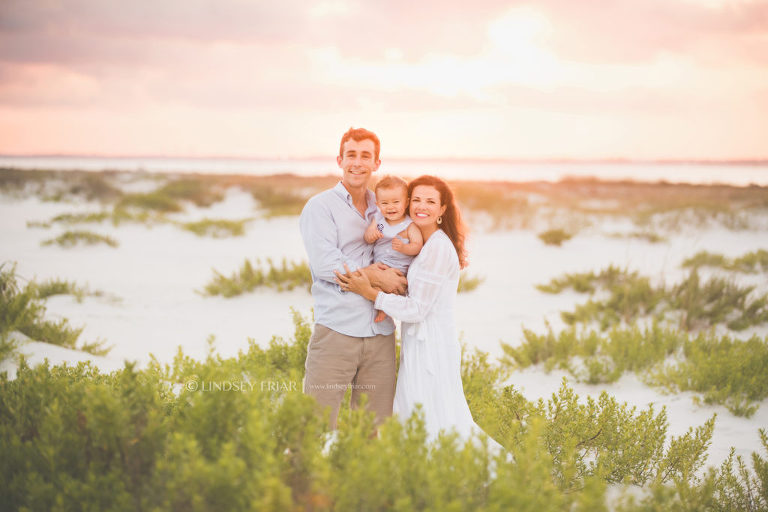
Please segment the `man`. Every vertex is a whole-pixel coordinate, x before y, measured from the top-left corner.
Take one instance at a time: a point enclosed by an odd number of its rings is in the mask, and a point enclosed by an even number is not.
[[[356,294],[343,292],[335,281],[334,271],[345,272],[345,264],[351,272],[358,270],[365,272],[373,284],[384,291],[403,293],[407,281],[399,271],[372,263],[372,246],[364,242],[364,233],[376,211],[375,195],[367,187],[374,172],[378,171],[380,143],[378,137],[368,130],[351,128],[342,137],[337,163],[342,170],[342,180],[334,187],[311,198],[304,207],[300,219],[300,229],[309,260],[313,283],[312,292],[315,302],[315,326],[309,343],[305,369],[304,392],[315,397],[320,405],[331,408],[330,426],[335,430],[339,410],[346,388],[352,384],[352,408],[357,406],[362,394],[368,394],[368,409],[374,411],[378,424],[391,415],[395,388],[395,353],[394,324],[391,318],[375,324],[375,311],[372,303]]]

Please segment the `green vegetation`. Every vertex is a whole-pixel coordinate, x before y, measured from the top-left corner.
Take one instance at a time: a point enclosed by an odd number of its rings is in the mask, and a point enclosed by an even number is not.
[[[209,236],[215,238],[222,238],[236,236],[243,236],[245,232],[245,224],[252,219],[233,220],[219,219],[205,219],[195,222],[191,222],[182,224],[183,228],[194,233],[199,236]]]
[[[485,277],[472,276],[471,277],[467,271],[462,271],[460,274],[457,293],[461,293],[468,292],[472,291],[485,281]]]
[[[74,282],[54,278],[41,283],[31,282],[29,288],[35,291],[36,297],[40,299],[45,299],[51,296],[58,295],[71,295],[75,297],[78,302],[82,302],[85,296],[93,294],[84,287],[78,285]]]
[[[561,246],[563,242],[571,239],[573,235],[572,235],[561,229],[553,229],[540,233],[538,236],[538,238],[548,245]]]
[[[68,248],[82,243],[86,245],[94,245],[102,243],[116,248],[119,244],[116,240],[108,236],[86,231],[68,231],[55,238],[44,241],[40,244],[46,246],[56,244],[62,247]]]
[[[720,268],[729,271],[748,273],[768,272],[768,251],[760,248],[759,250],[747,253],[739,257],[731,259],[727,258],[721,254],[711,253],[707,251],[701,251],[692,257],[687,259],[683,262],[682,266],[686,268],[693,268],[697,269],[704,266]]]
[[[711,436],[715,418],[679,437],[668,438],[666,413],[649,408],[638,411],[605,395],[582,402],[566,384],[548,401],[529,402],[512,387],[498,388],[503,373],[480,352],[466,358],[461,372],[473,414],[483,428],[507,446],[510,453],[496,455],[483,442],[462,442],[449,432],[434,441],[428,440],[423,423],[417,414],[402,423],[392,417],[374,433],[373,417],[362,410],[343,409],[333,443],[325,420],[317,414],[315,402],[299,390],[310,329],[306,321],[295,314],[296,332],[289,342],[274,337],[265,350],[253,343],[236,357],[225,359],[212,353],[203,361],[194,361],[180,352],[171,365],[153,362],[142,371],[129,364],[122,370],[103,375],[89,364],[29,367],[22,361],[14,381],[0,375],[0,437],[5,448],[0,465],[0,491],[9,510],[31,509],[254,510],[501,510],[582,511],[605,510],[608,482],[647,488],[640,503],[633,503],[630,495],[620,497],[622,510],[698,510],[701,502],[719,511],[752,500],[750,510],[764,509],[768,472],[764,458],[755,453],[751,472],[738,457],[697,479]]]
[[[222,200],[224,196],[222,188],[216,185],[213,179],[204,178],[187,178],[172,180],[156,190],[148,193],[125,195],[116,205],[116,209],[134,209],[154,211],[164,213],[174,213],[183,211],[183,207],[180,201],[185,200],[190,201],[198,206],[207,207]]]
[[[674,391],[694,391],[703,395],[703,402],[709,404],[723,404],[736,415],[750,417],[757,410],[759,402],[768,396],[768,337],[764,339],[754,336],[745,341],[731,339],[729,336],[720,337],[700,335],[694,339],[686,339],[683,344],[683,359],[676,363],[668,365],[654,374],[652,381]]]
[[[626,236],[642,238],[654,243],[663,240],[661,232],[672,233],[690,227],[723,226],[729,229],[751,229],[750,217],[757,213],[764,213],[768,204],[768,187],[737,187],[721,185],[712,186],[622,181],[602,181],[591,178],[561,180],[557,183],[541,182],[514,183],[456,181],[451,183],[461,206],[468,214],[479,213],[489,218],[493,229],[522,228],[539,230],[548,225],[559,225],[574,234],[581,227],[591,225],[596,217],[605,216],[631,219],[639,230]],[[97,173],[77,171],[25,171],[0,168],[0,192],[16,196],[33,195],[52,200],[65,200],[76,198],[110,203],[121,209],[171,213],[183,210],[182,201],[189,201],[204,207],[222,200],[227,189],[237,187],[250,192],[267,216],[298,215],[309,196],[331,187],[339,180],[337,176],[303,177],[287,174],[268,176],[208,175],[175,175],[152,174],[151,178],[166,181],[157,190],[144,194],[124,194],[115,186],[119,173],[107,171]]]
[[[659,243],[667,241],[667,238],[658,234],[655,232],[645,230],[647,231],[634,231],[626,234],[622,233],[615,233],[609,236],[617,238],[635,238],[647,241],[649,243]]]
[[[259,202],[261,209],[265,210],[265,216],[268,217],[299,215],[309,197],[306,197],[297,195],[292,191],[281,190],[277,188],[268,186],[254,186],[251,190],[252,197]]]
[[[158,195],[166,196],[170,198],[182,200],[188,200],[201,207],[208,207],[215,203],[224,200],[224,195],[223,190],[216,184],[215,180],[203,176],[195,178],[184,178],[171,181],[162,187],[157,191]]]
[[[116,206],[119,209],[129,209],[133,208],[138,209],[155,211],[165,213],[172,213],[184,211],[181,205],[176,199],[158,191],[142,194],[129,194],[124,196]]]
[[[62,346],[69,348],[77,348],[77,341],[83,329],[72,327],[66,319],[54,321],[44,319],[46,308],[41,301],[44,297],[40,292],[49,293],[57,287],[61,290],[61,285],[55,283],[51,285],[38,285],[31,281],[24,289],[18,285],[15,269],[15,265],[9,268],[6,263],[0,266],[0,357],[5,358],[11,355],[17,347],[11,336],[12,332],[17,331],[34,340]],[[79,349],[88,351],[95,354],[105,354],[109,349],[104,347],[102,342],[97,342],[82,345]]]
[[[674,390],[692,391],[702,394],[704,403],[724,404],[734,415],[750,417],[757,409],[757,403],[768,396],[768,337],[762,340],[755,336],[747,341],[734,340],[726,336],[719,337],[711,333],[699,333],[696,337],[655,324],[642,329],[635,325],[624,328],[615,327],[605,334],[594,331],[583,332],[571,327],[556,334],[550,329],[543,336],[524,329],[524,342],[515,347],[502,343],[504,354],[503,365],[509,368],[519,368],[542,363],[547,371],[556,368],[567,370],[577,379],[592,384],[615,382],[624,372],[635,372],[648,383]]]
[[[536,286],[541,291],[547,293],[559,293],[566,289],[571,288],[580,293],[594,294],[598,290],[607,292],[608,297],[601,300],[591,299],[585,303],[577,305],[573,312],[561,312],[562,319],[569,325],[596,322],[603,330],[620,323],[629,324],[642,317],[651,316],[659,320],[674,321],[685,330],[703,329],[719,324],[726,324],[730,329],[739,330],[768,322],[768,294],[750,299],[755,286],[740,286],[731,280],[716,276],[702,282],[695,266],[683,281],[676,285],[669,287],[662,285],[654,287],[648,278],[611,265],[599,273],[592,272],[566,274],[562,277],[552,279],[549,284]]]
[[[311,285],[311,276],[308,264],[304,262],[288,262],[284,258],[281,265],[277,267],[269,257],[266,261],[267,268],[263,270],[260,259],[256,259],[256,267],[253,266],[249,260],[245,260],[242,267],[229,278],[214,270],[215,275],[212,281],[207,284],[203,294],[209,296],[221,295],[225,297],[233,297],[253,290],[259,287],[269,287],[280,291],[291,290],[298,286],[303,286],[309,289]]]
[[[17,197],[24,197],[35,195],[49,201],[64,201],[76,199],[106,203],[114,201],[120,197],[123,193],[112,184],[115,173],[107,171],[102,172],[26,170],[3,168],[0,172],[0,192]]]
[[[452,184],[455,195],[462,210],[481,212],[488,215],[492,220],[494,229],[512,227],[529,227],[536,209],[529,201],[527,197],[516,190],[511,184],[501,183],[457,182]]]

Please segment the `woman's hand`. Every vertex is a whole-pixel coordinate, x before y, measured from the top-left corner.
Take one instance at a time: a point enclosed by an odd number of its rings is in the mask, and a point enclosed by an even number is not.
[[[334,271],[336,278],[335,280],[340,286],[343,291],[350,291],[358,294],[367,299],[375,302],[378,292],[371,284],[366,274],[358,270],[354,272],[351,272],[345,263],[344,267],[347,272],[346,274],[342,274],[337,271]]]

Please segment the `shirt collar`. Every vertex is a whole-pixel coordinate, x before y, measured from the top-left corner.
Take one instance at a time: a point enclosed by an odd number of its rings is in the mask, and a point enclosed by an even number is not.
[[[354,206],[353,201],[351,195],[340,180],[333,189],[335,193],[336,193],[346,201],[348,205]],[[375,194],[370,190],[366,188],[367,209],[365,214],[371,214],[377,208],[376,205]]]

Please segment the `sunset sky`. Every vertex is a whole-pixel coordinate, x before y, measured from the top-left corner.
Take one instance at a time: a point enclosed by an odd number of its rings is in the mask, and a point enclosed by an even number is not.
[[[382,138],[382,158],[435,157],[525,158],[738,159],[768,158],[768,1],[695,0],[382,1],[139,0],[0,0],[0,153],[268,157],[310,157],[334,154],[341,134],[351,125],[375,130]]]

